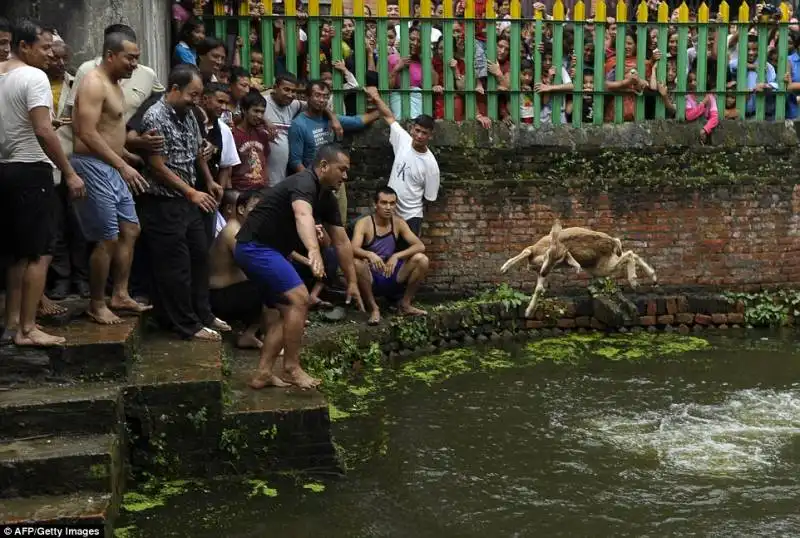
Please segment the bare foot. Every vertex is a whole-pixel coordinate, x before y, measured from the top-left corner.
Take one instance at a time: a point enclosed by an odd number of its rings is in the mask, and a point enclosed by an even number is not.
[[[400,312],[404,315],[411,316],[423,316],[427,315],[427,311],[420,309],[415,307],[410,304],[400,304],[399,307]]]
[[[98,324],[105,325],[115,325],[123,323],[123,320],[111,311],[107,306],[103,305],[102,307],[95,309],[90,305],[86,312],[89,317]]]
[[[367,323],[371,326],[374,326],[379,324],[381,320],[381,315],[379,310],[375,308],[371,313]]]
[[[218,318],[215,318],[210,326],[214,330],[222,332],[229,332],[232,330],[229,324]]]
[[[244,349],[261,349],[263,344],[261,340],[257,338],[254,334],[246,333],[242,333],[239,337],[237,341],[237,347]]]
[[[142,304],[136,301],[128,295],[116,295],[111,298],[110,305],[111,309],[138,314],[151,310],[154,306]]]
[[[37,328],[34,329],[25,334],[21,331],[17,331],[13,338],[14,344],[18,346],[25,346],[48,347],[61,346],[65,344],[66,340],[65,338],[51,335],[44,332]]]
[[[291,369],[286,369],[283,371],[282,380],[297,386],[302,389],[307,389],[316,388],[321,382],[321,380],[313,378],[304,371],[301,367],[298,366]]]
[[[216,342],[221,341],[221,335],[216,331],[210,328],[204,327],[195,333],[192,338],[203,341]]]
[[[249,386],[253,389],[258,390],[268,386],[279,388],[289,387],[290,383],[285,382],[277,376],[270,372],[264,372],[258,371],[249,383]]]
[[[309,297],[309,306],[311,310],[322,309],[329,309],[333,307],[333,304],[327,301],[322,300],[316,297]]]
[[[68,310],[67,308],[56,303],[47,297],[48,296],[43,295],[38,308],[37,313],[38,316],[56,316],[65,314]]]

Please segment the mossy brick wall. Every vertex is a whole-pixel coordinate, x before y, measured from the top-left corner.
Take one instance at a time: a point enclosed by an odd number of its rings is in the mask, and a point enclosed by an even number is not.
[[[800,190],[796,189],[799,135],[793,122],[767,123],[723,121],[708,147],[697,142],[698,125],[663,122],[588,127],[578,130],[567,127],[551,127],[484,130],[473,125],[438,124],[433,150],[441,168],[442,182],[439,200],[427,209],[424,236],[433,268],[426,287],[430,291],[461,294],[506,282],[528,290],[535,280],[526,270],[500,275],[498,270],[504,261],[548,232],[557,216],[565,226],[585,226],[622,238],[624,249],[633,249],[656,269],[661,284],[668,288],[695,288],[751,289],[766,285],[800,285],[800,219]],[[362,214],[370,208],[374,187],[388,180],[393,158],[386,126],[376,126],[350,140],[352,168],[350,190],[350,209]],[[550,285],[556,293],[585,286],[588,276],[576,276],[573,271],[558,271]]]

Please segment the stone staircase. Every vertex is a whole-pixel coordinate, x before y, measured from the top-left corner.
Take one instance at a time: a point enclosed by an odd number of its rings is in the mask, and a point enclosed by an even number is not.
[[[331,439],[327,402],[319,392],[247,390],[247,373],[256,360],[253,354],[234,355],[222,344],[175,340],[159,334],[142,334],[138,318],[117,326],[103,327],[81,319],[51,330],[67,338],[64,348],[40,350],[0,346],[0,523],[95,523],[105,525],[109,537],[131,470],[161,478],[196,477],[234,473],[260,474],[282,469],[340,471]]]

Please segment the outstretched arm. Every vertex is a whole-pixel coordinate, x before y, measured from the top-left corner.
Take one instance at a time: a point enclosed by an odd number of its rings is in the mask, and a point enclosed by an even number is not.
[[[365,88],[366,93],[371,101],[376,107],[378,111],[389,126],[396,121],[396,120],[391,110],[381,98],[377,88],[373,86]]]

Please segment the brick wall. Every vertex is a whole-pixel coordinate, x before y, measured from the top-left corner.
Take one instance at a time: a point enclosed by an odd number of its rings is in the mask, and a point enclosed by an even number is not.
[[[643,125],[606,126],[579,130],[564,128],[483,131],[470,126],[438,125],[435,152],[442,172],[441,198],[426,211],[424,237],[433,266],[427,287],[430,292],[463,293],[505,282],[530,290],[535,279],[528,271],[516,271],[504,276],[497,272],[504,261],[548,232],[556,216],[566,226],[586,226],[621,238],[625,249],[633,249],[655,268],[665,288],[713,287],[731,289],[756,288],[765,285],[800,285],[800,225],[797,214],[800,203],[800,191],[795,186],[798,138],[794,124],[723,123],[710,147],[696,144],[697,126],[666,122]],[[388,179],[392,158],[385,129],[377,127],[351,141],[352,180],[350,209],[362,214],[369,208],[373,189]],[[551,283],[555,292],[585,287],[588,278],[560,268]]]

